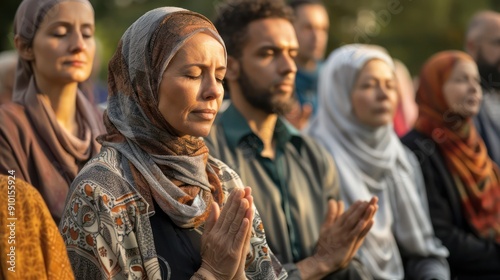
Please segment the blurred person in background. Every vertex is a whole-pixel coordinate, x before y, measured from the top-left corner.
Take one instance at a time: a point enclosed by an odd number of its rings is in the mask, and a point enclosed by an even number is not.
[[[482,11],[474,15],[470,22],[467,30],[465,48],[467,53],[472,56],[478,67],[483,91],[483,102],[480,110],[474,118],[476,128],[484,142],[488,150],[489,156],[500,166],[500,13],[492,11]]]
[[[398,95],[398,100],[393,122],[395,132],[400,138],[412,129],[418,115],[418,108],[415,101],[415,90],[413,80],[408,69],[401,60],[394,59],[394,61],[396,84]]]
[[[39,190],[56,222],[60,219],[70,184],[84,164],[100,150],[100,144],[94,139],[104,131],[101,115],[78,88],[78,85],[88,79],[92,68],[95,49],[94,34],[94,11],[89,1],[79,0],[24,0],[20,5],[15,16],[14,29],[14,42],[19,56],[12,102],[0,107],[0,174],[5,174],[10,170],[15,170],[17,178],[25,180]]]
[[[18,56],[15,50],[11,50],[9,51],[5,51],[0,53],[0,105],[6,103],[10,102],[12,99],[12,95],[14,87],[15,76],[18,59]]]
[[[83,83],[79,85],[80,89],[84,92],[87,97],[87,99],[97,106],[102,113],[106,109],[107,101],[107,86],[106,82],[102,81],[100,77],[103,55],[103,46],[101,42],[96,38],[96,50],[94,58],[93,65],[90,77]]]
[[[487,280],[500,279],[500,169],[488,155],[487,148],[477,130],[472,119],[478,112],[481,104],[482,94],[479,70],[471,56],[461,51],[444,51],[434,55],[427,60],[422,68],[416,98],[419,109],[419,115],[414,129],[401,139],[418,157],[424,177],[431,219],[436,235],[449,250],[448,260],[451,270],[452,279],[470,279]]]
[[[333,51],[325,62],[319,81],[319,105],[317,114],[306,131],[329,151],[336,161],[340,179],[341,197],[347,206],[352,205],[355,201],[369,199],[376,195],[379,199],[379,209],[374,217],[374,223],[358,253],[360,260],[368,269],[375,279],[435,279],[448,280],[450,276],[449,269],[446,259],[448,252],[434,235],[433,229],[430,221],[423,179],[417,159],[413,153],[403,145],[393,130],[392,122],[398,98],[398,91],[392,58],[387,53],[385,49],[371,45],[352,44],[343,46]]]
[[[310,117],[314,115],[317,109],[317,84],[318,78],[328,41],[329,24],[329,17],[326,9],[321,0],[291,0],[289,4],[294,12],[294,18],[293,23],[299,45],[299,50],[295,60],[297,67],[297,71],[295,81],[295,97],[298,101],[293,107],[286,117],[296,128],[301,129],[305,127],[309,121]]]

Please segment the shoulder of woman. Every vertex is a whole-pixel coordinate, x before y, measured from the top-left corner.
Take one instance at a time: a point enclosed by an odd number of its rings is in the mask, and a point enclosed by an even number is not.
[[[129,184],[125,178],[103,165],[98,165],[94,162],[95,165],[91,166],[86,170],[79,174],[72,184],[68,194],[65,208],[63,213],[63,217],[60,224],[67,223],[77,223],[80,227],[88,224],[85,217],[88,213],[88,218],[93,218],[98,216],[102,219],[113,218],[109,221],[116,221],[116,217],[133,216],[137,216],[148,213],[148,204],[138,191]],[[119,226],[117,223],[113,225]]]
[[[14,103],[10,103],[8,104],[4,104],[0,106],[0,153],[3,157],[0,161],[8,162],[9,165],[20,160],[23,162],[29,152],[26,150],[40,145],[37,135],[26,113],[24,106]]]
[[[25,215],[27,220],[31,216],[41,215],[40,211],[45,211],[52,221],[52,219],[48,209],[44,202],[43,198],[37,189],[28,183],[13,174],[14,175],[0,175],[0,188],[1,192],[0,197],[3,201],[8,201],[8,194],[15,196],[15,202],[19,207],[20,211],[29,212],[33,215]]]
[[[209,164],[215,169],[219,178],[219,179],[224,186],[227,190],[230,190],[236,187],[244,187],[244,186],[239,175],[233,169],[228,166],[223,162],[215,157],[209,156],[208,163]]]
[[[418,159],[414,152],[408,147],[406,145],[402,145],[403,150],[403,154],[405,158],[409,161],[409,163],[412,167],[419,166],[418,161]]]
[[[76,192],[77,192],[81,195],[88,196],[94,196],[95,199],[102,199],[102,195],[107,194],[107,198],[122,197],[132,194],[136,194],[140,196],[138,192],[127,180],[122,167],[121,155],[117,151],[116,149],[109,147],[103,147],[100,153],[87,162],[73,182],[68,197]]]
[[[441,156],[438,145],[434,140],[429,137],[414,130],[410,132],[401,139],[401,140],[406,147],[413,152],[417,160],[421,164],[432,159],[439,159]]]
[[[120,165],[121,165],[121,155],[115,148],[109,147],[102,147],[99,153],[89,160],[82,169],[79,174],[79,176],[83,174],[88,170],[100,166],[99,172],[104,174],[109,173],[113,173],[118,174],[122,177],[123,171]]]
[[[0,105],[0,130],[9,130],[9,131],[13,129],[18,130],[27,130],[31,126],[24,106],[16,103],[10,102],[12,103],[8,103]]]
[[[413,129],[405,135],[400,139],[403,144],[411,150],[419,149],[418,148],[422,145],[418,145],[423,141],[433,141],[425,135]]]

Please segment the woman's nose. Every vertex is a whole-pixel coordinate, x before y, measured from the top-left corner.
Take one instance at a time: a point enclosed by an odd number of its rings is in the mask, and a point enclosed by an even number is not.
[[[222,82],[218,81],[216,77],[210,77],[209,79],[205,79],[207,80],[206,85],[206,87],[203,94],[203,98],[206,100],[218,99],[219,98],[224,94],[224,90],[223,87]]]
[[[380,84],[377,88],[377,98],[383,100],[388,98],[389,96],[389,89],[381,85]]]
[[[73,32],[75,33],[71,36],[70,47],[70,51],[73,52],[79,52],[85,50],[87,47],[86,43],[81,32]]]

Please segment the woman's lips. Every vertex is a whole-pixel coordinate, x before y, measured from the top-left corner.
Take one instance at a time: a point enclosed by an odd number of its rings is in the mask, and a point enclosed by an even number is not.
[[[85,61],[77,60],[70,60],[72,61],[67,61],[63,64],[69,65],[75,67],[81,67],[85,65],[86,64]]]
[[[383,106],[385,107],[380,107],[375,109],[373,112],[377,114],[382,114],[386,113],[391,112],[391,108],[389,107],[387,107]]]
[[[208,109],[204,109],[200,110],[195,110],[191,112],[200,118],[206,120],[213,120],[215,117],[217,113],[217,111],[216,110]]]

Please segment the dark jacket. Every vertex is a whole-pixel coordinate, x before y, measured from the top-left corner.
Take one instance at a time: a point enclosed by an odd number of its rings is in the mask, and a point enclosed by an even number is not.
[[[459,193],[451,175],[447,168],[442,155],[436,143],[430,138],[414,130],[402,138],[402,142],[415,153],[420,163],[425,182],[429,204],[431,220],[437,237],[441,239],[443,243],[448,249],[450,253],[448,260],[452,275],[452,279],[456,280],[465,279],[500,279],[500,244],[480,237],[466,220],[462,207]]]

